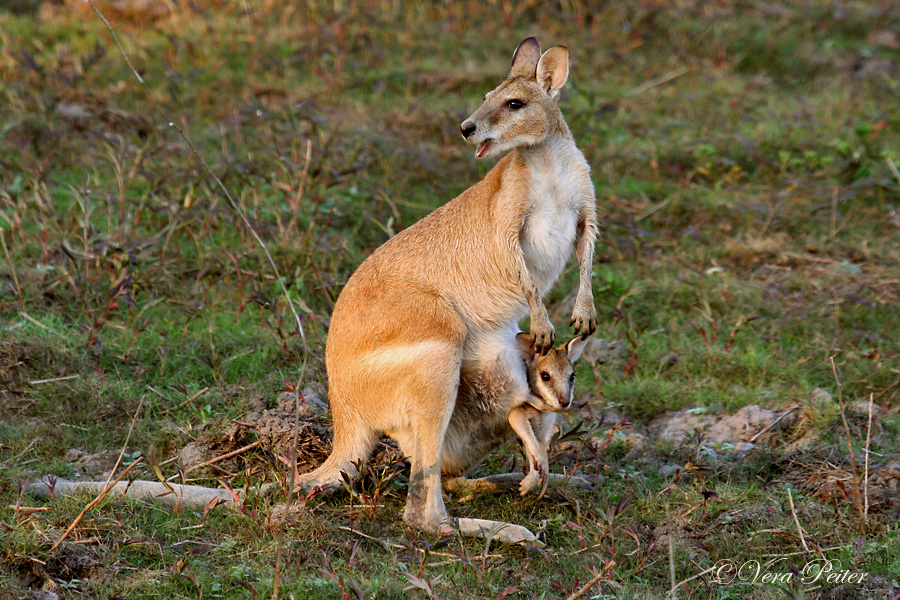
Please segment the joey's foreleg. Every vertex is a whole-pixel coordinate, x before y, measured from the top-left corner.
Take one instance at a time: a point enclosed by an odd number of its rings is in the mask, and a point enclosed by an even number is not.
[[[538,437],[543,437],[543,431],[535,433],[529,413],[536,412],[533,408],[522,406],[512,410],[508,418],[510,425],[519,437],[523,443],[529,468],[528,474],[521,481],[519,487],[520,495],[524,496],[536,488],[539,482],[545,481],[549,472],[547,453]],[[539,425],[541,421],[539,417],[533,417]]]

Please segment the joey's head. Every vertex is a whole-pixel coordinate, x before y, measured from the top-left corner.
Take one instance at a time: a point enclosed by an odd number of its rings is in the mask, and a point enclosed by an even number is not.
[[[568,76],[568,50],[563,46],[555,46],[542,54],[538,41],[532,37],[523,41],[515,51],[510,72],[500,85],[486,95],[484,103],[467,119],[461,124],[461,132],[466,140],[476,146],[475,158],[496,157],[516,147],[536,145],[552,133],[568,131],[557,102],[559,93]]]
[[[575,337],[558,348],[549,350],[544,356],[535,351],[529,334],[519,333],[515,338],[526,362],[528,381],[532,396],[531,405],[545,413],[569,408],[573,400],[575,377],[573,364],[581,355],[588,338]]]

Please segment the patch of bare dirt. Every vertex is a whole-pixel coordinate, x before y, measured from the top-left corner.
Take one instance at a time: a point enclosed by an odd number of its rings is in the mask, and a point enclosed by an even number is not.
[[[236,451],[258,441],[260,447],[280,457],[287,457],[295,439],[297,440],[297,465],[300,473],[306,472],[321,464],[330,451],[331,428],[320,421],[324,407],[317,390],[308,387],[303,393],[304,399],[295,407],[295,395],[286,392],[279,396],[277,407],[269,409],[260,406],[250,412],[239,422],[235,422],[219,432],[203,434],[198,439],[182,448],[179,454],[180,465],[187,470],[218,457]],[[242,458],[238,455],[234,459],[215,463],[220,467],[229,468]]]
[[[790,467],[783,480],[809,492],[821,501],[828,504],[850,502],[855,504],[854,483],[853,473],[848,465],[839,465],[829,460],[817,459],[810,456],[801,456],[788,460]],[[869,513],[882,516],[889,521],[900,521],[900,458],[896,458],[887,463],[871,466],[868,481],[862,481],[862,466],[857,464],[857,472],[860,479],[859,485],[860,497],[864,500],[868,496]]]
[[[17,580],[14,584],[15,588],[0,592],[0,600],[55,600],[71,596],[60,588],[59,581],[77,582],[77,592],[82,595],[90,595],[97,582],[105,581],[112,576],[112,571],[104,566],[91,549],[82,545],[65,543],[53,557],[45,563],[21,559],[16,564]]]

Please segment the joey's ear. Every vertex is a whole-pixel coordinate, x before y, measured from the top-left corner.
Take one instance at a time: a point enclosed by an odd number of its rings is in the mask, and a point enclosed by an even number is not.
[[[576,336],[576,337],[567,342],[564,346],[565,351],[571,363],[574,363],[580,357],[590,337],[583,338],[580,336]]]
[[[516,335],[516,343],[521,352],[527,356],[529,360],[533,360],[536,354],[533,344],[533,340],[530,334],[523,332],[521,332]]]
[[[536,78],[539,85],[553,98],[557,97],[568,76],[568,50],[563,46],[556,46],[546,51],[541,57],[536,68]]]
[[[541,49],[538,40],[533,37],[529,37],[521,42],[514,53],[511,67],[508,78],[521,76],[528,77],[534,77],[538,63],[541,57]]]

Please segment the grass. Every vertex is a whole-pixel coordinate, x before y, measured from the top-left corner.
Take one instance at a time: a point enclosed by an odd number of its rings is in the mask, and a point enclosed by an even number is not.
[[[900,263],[896,242],[900,220],[900,118],[897,38],[900,11],[889,3],[680,3],[678,7],[629,2],[594,8],[587,3],[308,2],[301,5],[215,1],[153,21],[110,13],[119,37],[149,87],[149,97],[131,73],[99,18],[21,0],[0,13],[0,222],[11,259],[0,259],[0,506],[36,506],[19,485],[44,473],[77,478],[84,464],[64,460],[68,449],[117,455],[143,398],[127,453],[160,464],[197,438],[214,438],[262,404],[270,408],[287,381],[323,384],[327,319],[344,282],[373,249],[476,181],[488,170],[458,138],[457,126],[504,73],[511,50],[527,35],[569,46],[573,61],[562,109],[592,168],[604,230],[593,273],[601,339],[621,341],[627,352],[622,362],[578,367],[578,391],[588,402],[581,431],[554,451],[554,469],[577,467],[596,484],[596,492],[558,491],[541,502],[512,495],[450,499],[452,514],[513,521],[541,531],[548,548],[501,548],[470,540],[440,544],[401,525],[405,473],[379,484],[399,457],[384,452],[354,498],[312,499],[284,535],[280,597],[440,598],[568,597],[605,568],[608,574],[583,597],[658,598],[670,592],[666,505],[675,519],[674,579],[683,581],[725,559],[740,563],[777,555],[801,568],[806,562],[786,496],[788,484],[810,547],[870,577],[865,585],[805,585],[807,597],[891,597],[897,593],[898,531],[889,510],[875,507],[863,535],[851,495],[824,497],[791,482],[827,464],[849,469],[839,412],[834,405],[811,407],[800,428],[738,460],[709,460],[700,441],[678,446],[652,439],[639,451],[617,437],[604,448],[608,426],[626,416],[638,431],[668,411],[688,408],[715,416],[755,403],[775,409],[806,401],[816,387],[838,394],[828,360],[834,356],[847,403],[872,396],[883,409],[872,431],[872,462],[882,466],[897,457]],[[276,537],[264,521],[274,502],[251,495],[243,510],[174,511],[131,500],[106,500],[52,553],[50,547],[90,499],[56,499],[43,512],[0,511],[0,598],[31,597],[44,585],[63,597],[267,597],[274,591]],[[263,253],[169,121],[182,127],[265,240],[304,319],[305,345]],[[277,481],[274,452],[259,447],[196,482],[216,486],[222,477],[236,488]],[[796,590],[716,584],[702,576],[678,589],[679,598],[796,598]],[[571,268],[546,300],[562,338],[577,274]],[[491,455],[479,474],[520,468],[517,450]],[[852,444],[861,457],[867,420],[852,416]],[[705,462],[708,469],[678,478],[659,469]],[[799,452],[790,444],[803,437],[816,440]],[[338,528],[351,526],[391,547]],[[143,465],[136,475],[156,479]]]

